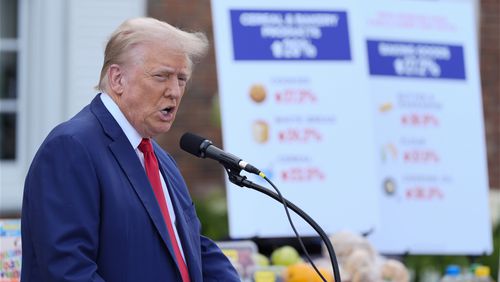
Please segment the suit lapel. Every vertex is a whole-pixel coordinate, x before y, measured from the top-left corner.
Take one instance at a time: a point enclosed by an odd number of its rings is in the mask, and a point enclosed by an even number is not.
[[[189,234],[187,233],[189,229],[188,224],[183,211],[184,208],[181,204],[179,199],[180,195],[178,195],[179,191],[175,189],[171,180],[175,177],[170,171],[166,169],[168,165],[162,158],[158,158],[160,169],[167,186],[171,200],[171,201],[174,206],[174,210],[176,217],[176,226],[179,237],[183,248],[185,260],[189,270],[190,278],[192,282],[196,281],[196,277],[202,272],[201,267],[199,259],[197,259],[196,252],[193,248],[194,248],[193,244],[190,244]]]
[[[91,103],[91,110],[99,121],[107,135],[113,140],[109,145],[110,150],[116,159],[120,167],[124,172],[134,190],[144,206],[155,227],[159,233],[169,252],[175,263],[175,256],[161,212],[149,181],[135,151],[132,147],[126,136],[121,129],[113,117],[105,107],[100,99],[98,94]]]

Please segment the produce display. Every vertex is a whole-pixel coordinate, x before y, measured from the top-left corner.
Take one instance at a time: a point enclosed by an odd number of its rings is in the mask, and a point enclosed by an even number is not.
[[[240,241],[236,242],[218,242],[219,246],[230,259],[244,282],[321,282],[322,280],[311,265],[304,259],[294,247],[286,245],[274,249],[269,258],[258,252],[257,247],[252,241]],[[330,239],[335,251],[339,265],[342,281],[351,282],[408,282],[410,278],[408,270],[401,262],[381,256],[374,248],[367,239],[357,234],[347,231],[340,231],[331,236]],[[318,269],[328,282],[334,282],[333,270],[325,245],[319,258],[314,256],[313,260]]]

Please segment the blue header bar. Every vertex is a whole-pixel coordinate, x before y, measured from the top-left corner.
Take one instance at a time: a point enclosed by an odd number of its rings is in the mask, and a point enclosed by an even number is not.
[[[351,60],[351,56],[346,12],[336,11],[308,11],[262,10],[230,10],[232,31],[234,60]]]
[[[456,79],[465,80],[465,75],[464,54],[462,46],[440,44],[411,42],[367,40],[367,47],[369,62],[369,70],[371,75],[393,76],[423,78],[446,79]]]

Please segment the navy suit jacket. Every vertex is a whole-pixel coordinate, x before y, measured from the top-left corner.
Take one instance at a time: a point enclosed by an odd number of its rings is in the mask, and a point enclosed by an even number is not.
[[[131,281],[181,281],[167,230],[150,184],[138,157],[122,130],[97,95],[92,102],[73,118],[57,127],[50,133],[37,152],[26,178],[22,211],[22,281],[112,281],[120,282]],[[192,281],[239,281],[238,275],[228,260],[211,240],[200,234],[200,223],[185,183],[172,157],[154,143],[154,149],[170,194],[176,215],[176,225]]]

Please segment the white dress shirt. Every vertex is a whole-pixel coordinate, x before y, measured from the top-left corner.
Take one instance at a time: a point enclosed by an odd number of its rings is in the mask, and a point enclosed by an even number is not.
[[[101,100],[106,108],[111,114],[123,131],[128,139],[131,145],[134,149],[143,167],[144,167],[144,154],[140,151],[138,147],[141,142],[143,137],[139,134],[126,118],[112,98],[108,94],[103,92],[100,96]],[[160,171],[160,177],[163,193],[165,197],[166,202],[172,224],[176,238],[179,243],[179,247],[182,255],[185,261],[183,250],[180,241],[175,223],[176,221],[176,217],[166,183],[163,176]]]

